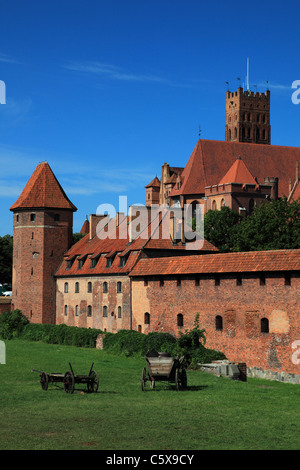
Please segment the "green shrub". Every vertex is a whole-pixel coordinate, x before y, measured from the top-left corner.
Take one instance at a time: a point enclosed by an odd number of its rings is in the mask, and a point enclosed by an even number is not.
[[[144,352],[145,335],[134,330],[121,330],[114,334],[112,333],[106,333],[103,342],[103,347],[104,349],[117,354],[123,354],[127,356],[142,355]]]
[[[23,338],[32,341],[40,341],[51,344],[62,344],[80,347],[88,347],[95,348],[97,337],[100,333],[104,333],[100,330],[96,329],[81,328],[73,326],[68,326],[64,324],[57,325],[49,324],[35,324],[29,323],[24,329],[23,334]]]
[[[24,316],[20,310],[16,309],[12,311],[7,310],[0,315],[0,335],[3,339],[7,339],[9,340],[13,338],[13,337],[17,337],[21,336],[23,331],[25,327],[29,322],[26,316]]]

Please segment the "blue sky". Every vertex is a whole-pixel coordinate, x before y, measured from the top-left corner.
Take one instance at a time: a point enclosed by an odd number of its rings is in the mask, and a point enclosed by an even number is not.
[[[6,104],[0,104],[0,210],[1,216],[0,237],[12,231],[12,215],[9,208],[17,198],[39,162],[47,160],[78,212],[74,214],[74,232],[79,231],[87,214],[95,213],[99,204],[111,204],[118,208],[119,196],[127,196],[128,204],[145,203],[145,186],[155,175],[159,176],[163,162],[184,167],[197,142],[199,125],[202,139],[224,140],[226,80],[232,90],[245,80],[247,56],[250,60],[250,89],[264,91],[268,80],[271,93],[272,145],[300,146],[300,106],[292,103],[292,82],[300,79],[298,52],[300,48],[299,21],[300,6],[295,2],[257,2],[182,0],[154,0],[150,2],[131,0],[44,0],[15,0],[11,2],[0,0],[1,21],[0,38],[0,79],[6,83]]]

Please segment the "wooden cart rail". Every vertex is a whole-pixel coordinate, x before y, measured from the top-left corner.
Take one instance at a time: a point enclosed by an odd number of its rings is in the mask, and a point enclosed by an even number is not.
[[[172,357],[167,353],[159,353],[153,350],[147,354],[145,358],[147,367],[143,367],[141,381],[142,389],[144,392],[146,382],[150,381],[151,388],[155,388],[155,381],[163,381],[174,382],[177,390],[186,388],[187,382],[186,370],[183,364],[184,357]]]
[[[64,389],[66,393],[73,393],[75,388],[75,384],[87,384],[87,391],[96,393],[98,389],[99,383],[99,377],[96,371],[93,370],[93,362],[88,375],[75,375],[72,366],[69,362],[70,370],[65,373],[47,373],[43,371],[32,369],[32,371],[40,373],[40,383],[43,390],[47,390],[49,383],[63,383]]]

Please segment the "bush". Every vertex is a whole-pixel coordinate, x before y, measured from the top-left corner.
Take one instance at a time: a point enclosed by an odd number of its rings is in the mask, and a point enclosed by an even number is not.
[[[106,333],[103,342],[103,348],[108,351],[117,354],[123,354],[127,356],[140,355],[144,353],[146,335],[145,335],[134,330],[121,330],[115,334],[111,333]]]
[[[0,335],[3,339],[7,339],[9,340],[15,337],[21,336],[25,326],[29,323],[27,317],[23,315],[21,311],[17,309],[11,311],[7,310],[0,315]]]
[[[100,333],[104,333],[100,330],[75,327],[63,324],[59,325],[47,324],[33,324],[29,323],[24,329],[22,337],[25,339],[32,341],[42,341],[46,343],[57,344],[62,344],[81,347],[95,348],[97,337]]]

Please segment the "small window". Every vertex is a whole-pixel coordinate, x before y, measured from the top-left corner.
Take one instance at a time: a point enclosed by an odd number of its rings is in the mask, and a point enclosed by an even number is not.
[[[108,307],[107,306],[103,306],[103,317],[107,317],[108,315]]]
[[[180,287],[181,285],[181,279],[177,279],[177,286]]]
[[[195,286],[199,286],[200,284],[200,280],[201,279],[197,278],[195,280]]]
[[[148,286],[148,279],[146,276],[144,279],[144,286]]]
[[[75,293],[79,293],[79,282],[76,282],[75,285]]]
[[[68,282],[65,282],[64,287],[64,293],[68,293]]]
[[[146,324],[150,324],[150,315],[147,311],[144,315],[144,323]]]
[[[291,276],[289,275],[285,275],[285,285],[290,286],[291,286]]]
[[[16,222],[19,222],[19,215],[17,213],[16,218]]]
[[[183,327],[183,314],[178,314],[177,317],[177,326],[179,327]]]
[[[161,277],[159,283],[160,287],[163,287],[164,285],[164,279],[162,278]]]
[[[215,277],[215,286],[219,286],[220,284],[220,278],[219,277]]]
[[[90,293],[92,293],[92,282],[88,282],[87,288],[87,292]]]
[[[60,219],[60,215],[59,214],[55,214],[54,216],[54,220],[57,221],[61,220]]]
[[[269,320],[266,318],[262,318],[261,321],[261,332],[264,333],[269,333]]]
[[[31,214],[30,217],[30,221],[35,221],[36,219],[36,214]]]
[[[266,280],[265,275],[261,275],[260,278],[260,285],[263,286],[266,284]]]
[[[108,291],[108,284],[105,280],[105,282],[103,282],[103,293],[107,293]]]
[[[120,305],[118,308],[118,318],[122,318],[122,309]]]
[[[67,316],[68,314],[68,307],[66,304],[64,307],[64,315]]]
[[[239,286],[243,285],[242,284],[242,278],[241,277],[237,277],[236,281],[236,285]]]
[[[138,332],[140,332],[141,334],[142,330],[142,326],[140,325],[138,325]]]
[[[223,329],[223,320],[222,316],[218,315],[217,315],[215,319],[215,326],[217,331],[222,331]]]
[[[75,316],[79,316],[79,307],[80,306],[76,305],[75,310]]]
[[[89,305],[88,306],[87,316],[90,317],[92,316],[92,307],[93,306]]]
[[[119,280],[119,282],[117,282],[117,293],[121,293],[122,291],[122,284]]]

